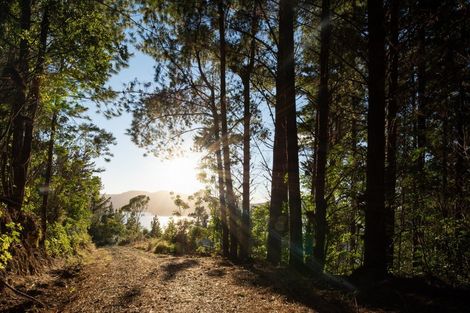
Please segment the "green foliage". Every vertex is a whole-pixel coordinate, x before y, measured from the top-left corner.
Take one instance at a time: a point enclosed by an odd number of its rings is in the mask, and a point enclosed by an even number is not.
[[[167,228],[161,237],[157,238],[150,237],[147,241],[147,245],[145,250],[159,254],[176,254],[193,253],[206,254],[212,251],[212,247],[207,245],[208,238],[207,240],[208,229],[197,225],[192,221],[187,221],[181,220],[176,222],[171,218]]]
[[[269,203],[253,206],[251,211],[252,231],[252,252],[254,257],[262,259],[266,259],[267,249],[267,235],[268,231],[269,209]]]
[[[190,253],[203,253],[212,252],[213,248],[212,242],[209,238],[210,230],[206,227],[199,226],[195,221],[183,219],[176,221],[172,218],[170,218],[161,238],[167,242],[174,246],[174,252],[179,254]]]
[[[139,195],[130,199],[128,204],[124,205],[120,210],[124,212],[139,214],[147,208],[150,200],[151,199],[147,196],[143,195]]]
[[[165,240],[159,240],[156,244],[153,250],[153,253],[158,254],[172,254],[176,253],[176,250],[175,245]]]
[[[21,225],[10,222],[5,225],[5,229],[0,235],[0,270],[4,270],[9,261],[13,258],[9,250],[12,245],[19,242],[19,237],[22,229]],[[0,210],[0,219],[2,213]]]
[[[121,240],[118,244],[127,244],[141,240],[144,238],[144,235],[142,227],[140,224],[140,219],[143,211],[147,208],[149,200],[150,200],[148,196],[143,195],[139,195],[130,199],[128,204],[122,207],[120,210],[124,215],[125,221],[125,231]]]
[[[65,227],[59,223],[54,223],[53,225],[49,224],[47,229],[47,233],[46,248],[48,254],[52,256],[64,256],[71,255],[73,251],[72,244]]]
[[[176,222],[175,224],[174,218],[170,217],[167,225],[163,233],[163,239],[170,241],[174,241],[178,232]]]
[[[174,216],[182,216],[184,211],[188,209],[189,209],[189,204],[184,201],[178,193],[173,200],[175,205],[177,208],[173,213]],[[173,195],[173,193],[169,193],[172,195]]]
[[[77,253],[91,243],[91,239],[87,231],[88,225],[88,220],[76,221],[68,218],[64,223],[57,222],[53,224],[48,224],[46,240],[46,250],[49,255],[58,257],[59,256],[69,256]]]
[[[0,46],[0,71],[6,75],[0,86],[0,122],[1,178],[2,201],[19,203],[19,208],[8,203],[8,216],[22,223],[27,214],[29,223],[19,236],[18,249],[37,249],[35,245],[22,245],[22,240],[38,240],[37,222],[43,210],[42,202],[46,203],[47,217],[46,248],[50,255],[59,256],[75,253],[90,241],[87,231],[90,224],[92,203],[99,196],[101,185],[94,159],[100,157],[111,157],[109,146],[115,140],[112,135],[93,124],[85,114],[91,100],[99,106],[107,103],[116,95],[105,86],[111,74],[126,64],[129,54],[125,45],[125,22],[116,10],[127,7],[128,1],[111,2],[75,1],[14,1],[0,2],[2,42]],[[11,246],[11,229],[2,229],[2,247]],[[26,128],[17,123],[23,123],[25,118],[34,127]],[[19,169],[25,173],[25,178],[12,173]],[[40,255],[35,251],[25,251],[31,255]],[[87,99],[87,108],[82,103],[83,99]],[[14,198],[24,193],[24,197]],[[14,129],[20,130],[13,135]],[[21,148],[14,148],[18,143]]]
[[[113,208],[109,198],[101,197],[95,205],[93,215],[91,219],[91,225],[89,231],[94,243],[99,246],[119,244],[122,245],[130,244],[142,240],[149,235],[151,237],[162,233],[159,229],[159,225],[154,225],[155,219],[151,224],[158,227],[150,231],[143,229],[140,223],[140,219],[142,212],[147,206],[149,199],[147,196],[140,195],[130,199],[128,204],[117,210]]]
[[[163,233],[160,224],[158,217],[155,215],[152,220],[151,224],[151,228],[149,234],[149,236],[153,238],[157,238],[161,237]]]
[[[120,241],[119,244],[123,245],[135,242],[144,239],[144,236],[142,228],[139,221],[139,217],[136,212],[133,212],[126,214],[126,216],[125,231],[123,237]]]
[[[425,251],[424,257],[428,273],[440,273],[440,276],[445,278],[448,283],[452,285],[456,285],[465,284],[470,281],[470,274],[468,270],[470,267],[470,222],[465,219],[456,219],[446,218],[436,225],[429,223],[427,228],[425,240],[429,243],[429,248],[432,252]]]
[[[101,215],[96,211],[93,218],[89,231],[90,234],[94,243],[99,246],[112,245],[116,244],[124,235],[126,230],[123,221],[123,215],[119,211],[117,212],[110,208],[106,208],[106,211]]]

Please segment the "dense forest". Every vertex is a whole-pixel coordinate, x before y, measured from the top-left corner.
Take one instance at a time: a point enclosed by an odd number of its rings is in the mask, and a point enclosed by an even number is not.
[[[150,250],[160,253],[193,253],[218,254],[235,262],[247,263],[261,261],[299,271],[303,275],[343,275],[373,283],[389,277],[427,277],[452,287],[469,285],[470,277],[470,6],[468,1],[343,0],[196,0],[180,1],[82,0],[4,0],[0,2],[0,273],[3,282],[10,273],[36,273],[47,260],[74,255],[92,245],[147,243]],[[112,158],[110,147],[116,138],[89,118],[89,111],[97,110],[109,118],[125,114],[133,115],[127,132],[136,146],[157,157],[171,157],[180,153],[189,138],[193,149],[204,153],[199,176],[207,188],[190,197],[197,204],[191,220],[173,221],[163,230],[156,218],[150,230],[143,229],[138,220],[149,199],[141,195],[122,208],[114,208],[102,193],[96,158]],[[108,79],[129,63],[131,47],[156,60],[154,82],[131,81],[119,91],[108,87]],[[269,199],[263,203],[252,203],[253,193],[268,185]],[[174,197],[177,216],[189,206],[179,196]]]

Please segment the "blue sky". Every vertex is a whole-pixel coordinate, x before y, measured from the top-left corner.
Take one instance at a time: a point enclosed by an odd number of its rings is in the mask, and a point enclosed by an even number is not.
[[[95,160],[98,167],[105,170],[99,174],[102,180],[104,193],[111,194],[134,190],[154,192],[163,190],[186,194],[191,194],[205,187],[197,179],[197,167],[202,154],[200,153],[189,152],[192,142],[186,139],[186,152],[183,157],[170,160],[161,160],[153,156],[144,156],[145,151],[134,144],[126,133],[126,129],[130,127],[132,115],[128,113],[124,113],[119,117],[108,119],[101,114],[97,113],[93,106],[90,110],[90,116],[95,123],[115,136],[117,144],[111,147],[111,151],[114,155],[110,162],[105,162],[102,158]],[[124,90],[123,86],[136,78],[141,82],[153,82],[155,61],[150,57],[137,51],[132,46],[130,51],[134,54],[129,61],[129,66],[123,69],[109,80],[108,84],[115,90]],[[252,160],[256,170],[252,174],[255,179],[252,192],[252,201],[257,202],[265,201],[268,197],[268,183],[261,169],[258,151],[253,146],[252,155]],[[269,163],[271,151],[264,151],[266,157]]]
[[[130,190],[157,191],[164,190],[182,193],[192,193],[203,187],[196,179],[198,159],[200,155],[193,153],[188,153],[185,157],[172,160],[162,161],[153,156],[143,157],[144,151],[131,142],[130,137],[125,134],[126,130],[130,125],[132,118],[131,114],[125,113],[120,117],[109,119],[91,109],[90,116],[96,124],[110,132],[116,137],[117,145],[110,147],[114,156],[109,163],[100,158],[96,160],[97,165],[106,171],[99,174],[104,186],[104,192],[109,194],[125,192]],[[122,90],[125,83],[137,78],[141,81],[152,81],[154,73],[154,62],[152,58],[134,50],[134,55],[129,62],[129,66],[110,79],[109,85],[116,90]]]

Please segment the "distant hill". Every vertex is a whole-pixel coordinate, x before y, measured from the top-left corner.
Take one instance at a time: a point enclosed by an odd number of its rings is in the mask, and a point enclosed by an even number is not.
[[[117,209],[120,208],[128,203],[130,199],[138,195],[147,195],[150,199],[147,212],[155,214],[159,216],[171,216],[176,209],[173,199],[176,197],[177,193],[173,194],[173,196],[167,191],[150,192],[142,191],[129,191],[118,194],[105,194],[110,197],[113,207]],[[184,201],[189,204],[190,208],[184,211],[185,215],[186,214],[193,212],[194,204],[193,202],[187,200],[188,195],[183,194],[179,193],[179,194]]]

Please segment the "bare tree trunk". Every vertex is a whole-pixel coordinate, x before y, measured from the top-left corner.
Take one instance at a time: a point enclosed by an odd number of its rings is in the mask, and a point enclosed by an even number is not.
[[[33,122],[36,111],[40,104],[40,84],[41,76],[44,71],[44,64],[46,49],[49,24],[48,10],[46,8],[44,12],[41,24],[40,45],[36,69],[36,75],[33,81],[32,92],[34,99],[32,118]],[[45,183],[46,191],[43,195],[43,201],[41,209],[41,227],[42,235],[39,242],[40,246],[45,254],[45,245],[47,226],[47,212],[48,190],[51,179],[52,171],[52,163],[53,153],[54,137],[57,115],[54,112],[51,124],[51,132],[48,150],[48,158],[45,179]]]
[[[426,138],[425,134],[426,130],[426,83],[425,34],[425,30],[423,26],[420,26],[418,33],[418,59],[417,88],[418,92],[417,123],[417,148],[419,152],[419,155],[416,166],[417,172],[417,196],[416,198],[417,204],[414,209],[412,221],[413,227],[413,268],[418,271],[422,264],[422,253],[423,251],[421,245],[422,236],[421,232],[422,220],[421,216],[423,211],[425,186],[425,160]]]
[[[26,116],[25,108],[27,107],[27,84],[26,77],[28,77],[29,71],[28,61],[29,55],[29,44],[26,38],[22,38],[20,44],[19,57],[17,63],[17,70],[15,65],[12,70],[12,79],[16,85],[16,93],[13,105],[12,132],[13,130],[11,155],[12,161],[13,183],[9,206],[10,213],[19,215],[23,202],[29,161],[29,157],[31,152],[32,134],[32,121],[30,117]],[[20,20],[21,30],[27,32],[31,26],[31,0],[22,0],[20,3],[21,15]]]
[[[250,129],[251,119],[250,96],[250,75],[245,75],[243,82],[244,111],[243,128],[243,174],[242,197],[242,221],[240,247],[240,259],[247,259],[250,254],[250,234],[251,230],[250,213]]]
[[[279,84],[280,89],[276,91],[280,94],[281,106],[281,110],[286,110],[287,140],[287,160],[289,215],[289,232],[290,236],[289,253],[289,266],[295,268],[301,267],[303,263],[302,220],[301,211],[301,203],[299,179],[298,146],[296,114],[295,95],[294,40],[294,1],[288,0],[281,0],[279,6],[279,39],[278,62],[279,66],[277,75],[280,77]]]
[[[465,148],[465,92],[463,82],[459,82],[459,99],[457,104],[456,117],[457,148],[457,153],[455,167],[455,176],[456,198],[457,200],[455,205],[454,216],[455,218],[460,219],[464,218],[466,212],[468,212],[468,200],[466,200],[465,185],[465,162],[464,160]]]
[[[399,105],[398,102],[398,62],[399,58],[398,35],[398,18],[400,5],[398,0],[393,0],[391,11],[391,30],[390,34],[391,54],[390,74],[389,97],[387,116],[387,166],[385,170],[385,181],[386,213],[386,222],[387,258],[387,267],[390,271],[393,267],[394,245],[393,242],[395,219],[396,199],[396,167],[397,133],[397,114]]]
[[[230,151],[228,136],[227,115],[226,90],[226,53],[225,30],[225,16],[223,0],[219,0],[218,6],[219,20],[220,52],[220,101],[221,109],[222,137],[223,153],[224,173],[226,193],[226,198],[229,214],[230,236],[230,245],[229,254],[231,259],[237,259],[238,255],[238,238],[239,234],[238,227],[238,215],[233,187],[233,182],[231,174]]]
[[[273,163],[271,189],[271,199],[269,211],[268,237],[267,242],[267,260],[274,265],[278,265],[281,261],[281,247],[282,237],[286,230],[286,224],[283,218],[282,212],[283,206],[287,201],[287,186],[285,182],[287,158],[286,149],[286,112],[281,108],[280,93],[276,92],[276,99],[275,124],[275,134],[273,152]],[[276,90],[280,91],[279,82],[279,78],[276,78]]]
[[[229,257],[229,233],[227,217],[226,195],[224,185],[224,171],[222,157],[222,145],[220,137],[220,117],[217,108],[214,86],[207,78],[202,68],[199,52],[196,52],[196,57],[200,74],[210,91],[210,106],[213,122],[214,145],[214,149],[216,156],[216,161],[218,185],[219,200],[221,224],[221,232],[222,236],[221,241],[222,253],[224,257]]]
[[[442,195],[442,214],[445,219],[449,216],[448,195],[448,134],[449,130],[448,129],[448,113],[446,108],[443,118],[442,143],[442,173],[441,171],[442,179],[442,185],[441,189]]]
[[[352,100],[352,108],[353,112],[351,126],[351,138],[352,163],[352,167],[354,168],[351,180],[351,214],[349,227],[350,233],[349,247],[350,249],[350,258],[349,262],[351,271],[355,270],[356,260],[355,256],[357,249],[357,236],[358,232],[356,223],[356,219],[358,207],[357,180],[357,157],[357,141],[358,143],[357,134],[357,117],[356,113],[358,100],[354,97]]]
[[[368,12],[368,30],[369,34],[368,47],[368,65],[369,75],[368,79],[369,99],[367,122],[368,126],[367,130],[368,134],[366,180],[366,199],[367,203],[365,212],[364,267],[374,278],[380,278],[385,276],[387,271],[385,217],[384,175],[385,165],[385,115],[385,36],[383,0],[368,0],[367,4]]]
[[[329,54],[331,31],[330,4],[330,0],[322,0],[322,7],[321,28],[320,33],[321,39],[320,62],[320,83],[318,96],[319,108],[319,129],[317,157],[316,178],[315,206],[316,206],[315,220],[316,224],[315,235],[315,244],[313,253],[318,266],[318,271],[323,271],[325,262],[325,241],[327,226],[326,214],[327,208],[327,203],[325,197],[326,167],[328,143],[329,95],[328,81],[329,79]]]
[[[251,231],[250,208],[250,161],[251,157],[250,146],[250,138],[251,116],[252,116],[250,103],[251,99],[250,90],[250,83],[251,77],[254,67],[256,48],[256,42],[255,38],[258,28],[257,4],[256,1],[253,5],[252,19],[251,24],[251,37],[249,59],[245,74],[242,79],[243,85],[244,109],[243,130],[243,179],[242,212],[242,238],[240,246],[240,255],[241,259],[246,259],[250,257],[251,253]]]
[[[48,203],[50,191],[50,185],[52,177],[53,153],[54,146],[55,140],[55,132],[57,121],[57,112],[54,112],[52,117],[51,124],[51,129],[48,147],[47,165],[46,166],[45,178],[43,194],[41,210],[41,226],[42,236],[40,240],[40,246],[45,252],[45,244],[47,229],[47,225],[48,217],[47,213],[48,207]]]
[[[222,236],[222,253],[224,257],[229,257],[229,234],[227,212],[226,198],[224,184],[224,171],[222,157],[222,145],[220,137],[220,119],[215,103],[215,96],[213,90],[211,90],[211,95],[212,113],[214,121],[214,136],[216,148],[215,147],[216,156],[218,183],[219,200],[221,216]]]

